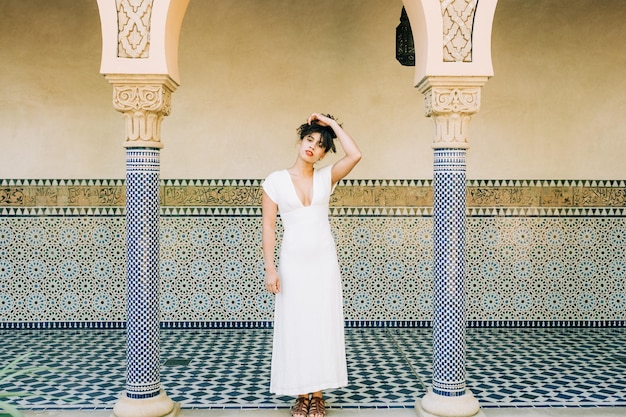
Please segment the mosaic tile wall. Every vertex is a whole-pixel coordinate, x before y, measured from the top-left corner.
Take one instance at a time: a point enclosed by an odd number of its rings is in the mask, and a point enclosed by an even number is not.
[[[508,325],[558,323],[565,325],[588,323],[623,326],[626,314],[626,223],[624,215],[626,192],[625,182],[558,181],[468,181],[468,203],[466,300],[468,320],[480,324]],[[10,328],[35,323],[70,326],[74,323],[124,324],[125,316],[125,289],[124,182],[120,180],[0,180],[0,327]],[[260,235],[259,180],[163,180],[161,187],[162,212],[160,237],[161,313],[164,324],[267,326],[272,321],[273,296],[264,291]],[[430,181],[381,181],[354,180],[342,182],[333,196],[331,221],[343,274],[346,321],[355,325],[371,323],[427,325],[432,318],[432,185]]]

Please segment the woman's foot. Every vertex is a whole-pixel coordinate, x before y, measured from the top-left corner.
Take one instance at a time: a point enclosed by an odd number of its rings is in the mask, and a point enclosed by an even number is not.
[[[308,415],[310,403],[308,396],[299,396],[296,400],[294,405],[291,409],[291,417],[307,417]]]
[[[310,401],[308,417],[326,417],[326,410],[325,403],[324,399],[320,396],[313,396]]]

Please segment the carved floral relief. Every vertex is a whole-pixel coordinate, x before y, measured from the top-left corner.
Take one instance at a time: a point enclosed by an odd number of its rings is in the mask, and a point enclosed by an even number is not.
[[[150,42],[150,25],[153,0],[116,0],[116,5],[118,13],[118,57],[123,58],[131,58],[136,59],[149,58]]]

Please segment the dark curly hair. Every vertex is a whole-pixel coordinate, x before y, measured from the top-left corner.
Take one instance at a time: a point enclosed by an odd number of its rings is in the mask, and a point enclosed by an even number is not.
[[[320,125],[315,119],[311,124],[305,123],[299,126],[297,130],[300,139],[301,141],[304,137],[313,133],[320,133],[321,137],[321,145],[325,150],[325,152],[331,151],[331,152],[335,153],[336,151],[334,140],[336,137],[334,130],[330,126],[326,126]],[[329,114],[324,115],[334,120],[337,120],[333,116]]]

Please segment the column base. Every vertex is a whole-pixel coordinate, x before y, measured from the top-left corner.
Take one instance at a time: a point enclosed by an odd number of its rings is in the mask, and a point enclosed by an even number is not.
[[[417,400],[415,404],[415,408],[416,412],[419,417],[486,417],[481,409],[477,400],[468,389],[464,395],[457,397],[448,397],[439,395],[434,393],[429,389],[426,395],[422,398]]]
[[[173,402],[162,389],[160,394],[155,397],[144,399],[134,399],[128,398],[125,392],[122,395],[114,407],[112,417],[177,417],[180,411],[180,403]]]

